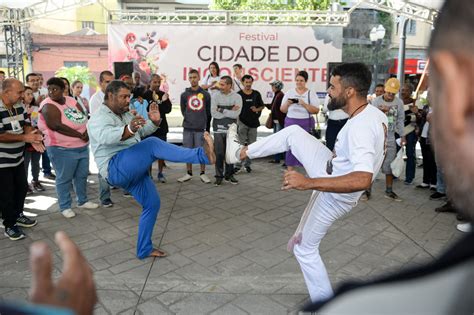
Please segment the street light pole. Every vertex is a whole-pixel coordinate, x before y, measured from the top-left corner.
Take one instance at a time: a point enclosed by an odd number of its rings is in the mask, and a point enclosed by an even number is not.
[[[373,48],[373,55],[374,67],[372,87],[371,91],[373,92],[374,89],[378,82],[378,53],[382,45],[384,36],[385,36],[385,28],[381,25],[376,26],[378,27],[373,27],[371,30],[370,34],[370,38]]]

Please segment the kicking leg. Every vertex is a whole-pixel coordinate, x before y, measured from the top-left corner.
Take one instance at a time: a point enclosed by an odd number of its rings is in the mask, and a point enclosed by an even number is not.
[[[165,142],[155,137],[150,137],[135,145],[116,154],[111,161],[111,164],[119,163],[120,167],[115,168],[125,174],[138,174],[141,176],[145,176],[154,161],[160,159],[175,162],[183,162],[195,164],[211,164],[215,163],[215,157],[213,141],[209,134],[206,132],[204,136],[205,142],[203,147],[192,149],[185,148]]]
[[[293,125],[283,129],[275,134],[266,137],[248,146],[246,150],[245,146],[240,152],[240,159],[251,158],[251,159],[261,157],[273,155],[280,152],[284,152],[290,150],[301,163],[310,177],[317,177],[327,175],[326,170],[327,163],[332,157],[332,152],[318,140],[297,125]]]

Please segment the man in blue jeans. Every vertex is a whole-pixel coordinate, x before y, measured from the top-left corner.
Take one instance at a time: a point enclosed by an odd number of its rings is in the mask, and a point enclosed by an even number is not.
[[[166,253],[158,249],[153,248],[151,237],[160,206],[160,197],[152,180],[149,175],[149,168],[155,160],[162,159],[174,162],[180,162],[198,164],[215,164],[213,141],[210,135],[206,132],[204,136],[205,143],[203,147],[192,149],[183,148],[170,144],[155,137],[151,137],[141,141],[141,138],[151,134],[157,130],[161,121],[158,104],[152,103],[149,108],[148,121],[139,115],[132,115],[129,111],[130,97],[131,93],[130,89],[124,82],[115,80],[106,87],[104,103],[91,118],[88,125],[88,131],[91,145],[100,174],[112,185],[120,187],[130,192],[135,199],[142,205],[143,209],[139,222],[139,227],[137,245],[137,258],[142,259],[149,257],[165,257]]]

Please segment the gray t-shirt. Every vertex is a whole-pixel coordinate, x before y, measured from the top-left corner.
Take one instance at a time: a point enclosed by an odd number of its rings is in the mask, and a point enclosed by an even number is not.
[[[211,114],[213,118],[213,129],[215,133],[226,133],[229,125],[236,122],[241,112],[242,108],[242,99],[240,95],[232,91],[226,95],[219,91],[211,96]],[[239,106],[238,110],[232,110],[234,105]],[[222,109],[222,113],[217,110]]]
[[[387,117],[388,123],[388,139],[393,139],[396,131],[400,136],[404,136],[404,108],[403,103],[396,95],[392,102],[384,101],[383,95],[374,99],[371,103],[374,106],[378,108],[381,106],[388,106],[389,108],[388,112],[385,113]]]

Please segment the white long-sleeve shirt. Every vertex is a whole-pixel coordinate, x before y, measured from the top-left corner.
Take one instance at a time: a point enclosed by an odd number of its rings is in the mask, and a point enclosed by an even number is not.
[[[105,96],[104,92],[101,91],[103,90],[98,90],[95,94],[94,93],[90,99],[89,104],[89,105],[90,114],[92,115],[99,107],[103,105],[104,100]]]

